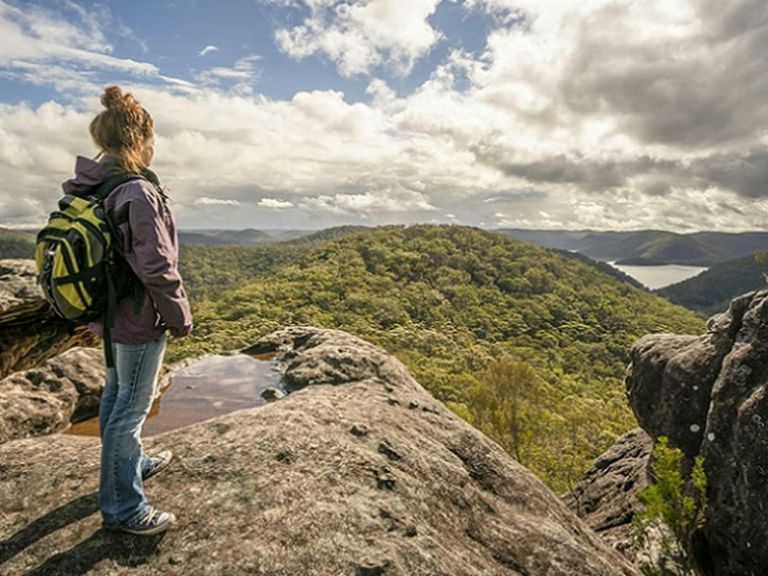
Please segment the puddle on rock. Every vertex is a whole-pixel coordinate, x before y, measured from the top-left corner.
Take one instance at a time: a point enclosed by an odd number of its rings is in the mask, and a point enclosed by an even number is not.
[[[285,395],[285,389],[275,363],[271,359],[275,353],[254,355],[239,354],[229,355],[209,355],[201,357],[173,373],[170,378],[171,383],[154,403],[144,426],[142,436],[150,436],[243,409],[266,404],[267,400],[261,394],[272,387]],[[99,436],[98,418],[94,417],[70,426],[64,433],[78,435]]]

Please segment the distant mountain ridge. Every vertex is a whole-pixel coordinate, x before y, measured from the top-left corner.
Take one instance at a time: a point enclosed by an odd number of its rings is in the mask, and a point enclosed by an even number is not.
[[[577,231],[561,230],[536,230],[501,228],[495,230],[522,240],[532,242],[544,247],[576,251],[600,261],[614,261],[618,264],[660,265],[671,264],[707,267],[740,257],[751,256],[758,250],[768,248],[768,233],[759,231],[738,233],[706,232],[683,234],[660,230],[642,230],[625,232],[581,230]]]
[[[312,242],[330,239],[366,228],[365,226],[349,225],[342,225],[323,229],[266,229],[260,230],[251,228],[240,230],[192,229],[179,231],[179,241],[183,244],[206,244],[210,245],[223,244],[255,245],[270,242],[280,242],[305,241]]]
[[[726,308],[731,299],[748,292],[764,288],[766,284],[763,274],[763,268],[756,263],[753,256],[748,256],[727,261],[717,265],[687,280],[659,289],[655,293],[675,303],[690,309],[710,315],[714,314]]]
[[[180,244],[257,244],[276,240],[273,236],[264,231],[251,228],[241,230],[221,229],[200,229],[180,230],[178,233]]]
[[[0,228],[0,259],[29,259],[34,258],[34,251],[36,235],[23,231]]]

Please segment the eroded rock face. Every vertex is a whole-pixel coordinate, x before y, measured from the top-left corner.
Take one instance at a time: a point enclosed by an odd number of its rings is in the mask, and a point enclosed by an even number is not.
[[[38,366],[47,360],[75,346],[90,346],[98,344],[97,339],[81,326],[74,327],[58,318],[44,299],[36,280],[36,272],[34,260],[9,260],[0,260],[0,379],[14,372]]]
[[[635,429],[622,436],[615,444],[599,457],[595,461],[579,484],[564,497],[566,504],[608,543],[634,561],[636,558],[631,536],[631,525],[633,514],[641,508],[637,498],[637,493],[648,485],[648,466],[650,454],[653,447],[653,440],[641,429]]]
[[[709,319],[707,333],[700,336],[648,335],[637,341],[631,349],[632,362],[627,371],[626,385],[631,405],[642,427],[653,437],[668,436],[672,444],[684,450],[688,469],[697,455],[703,456],[709,484],[706,524],[688,546],[704,575],[724,575],[763,576],[768,569],[768,399],[766,395],[766,377],[768,373],[768,289],[743,295],[732,301],[727,311]]]
[[[64,436],[19,440],[0,447],[0,518],[0,573],[162,574],[312,576],[351,575],[551,576],[628,575],[637,573],[618,553],[609,549],[557,497],[497,445],[440,404],[417,383],[397,359],[369,343],[342,331],[294,327],[273,333],[255,344],[248,352],[275,350],[294,391],[283,399],[144,440],[149,453],[171,447],[178,457],[166,471],[149,481],[147,491],[151,504],[177,513],[180,521],[174,530],[156,537],[129,537],[100,530],[97,503],[99,444],[97,439]]]
[[[76,422],[97,414],[105,377],[104,361],[100,349],[86,348],[74,348],[46,362],[41,367],[15,373],[0,381],[0,443],[19,438],[44,435],[63,430],[72,422]]]
[[[36,273],[35,264],[33,260],[5,259],[0,261],[0,316],[7,320],[11,320],[30,312],[38,312],[47,307],[40,290],[36,283]]]

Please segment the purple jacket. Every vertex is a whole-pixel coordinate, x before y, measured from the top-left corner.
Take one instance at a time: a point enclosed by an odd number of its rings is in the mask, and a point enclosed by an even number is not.
[[[178,239],[175,220],[166,202],[167,197],[147,180],[137,179],[123,184],[114,189],[105,200],[105,209],[112,214],[128,209],[128,218],[119,228],[124,244],[118,249],[145,288],[141,307],[138,314],[133,313],[133,295],[126,296],[119,301],[111,336],[113,342],[125,344],[141,344],[159,338],[168,328],[173,336],[185,336],[192,330],[193,322],[189,304],[178,269]],[[75,170],[75,178],[62,183],[64,194],[78,194],[102,183],[111,175],[108,168],[115,160],[107,156],[101,163],[78,155]],[[88,330],[103,338],[103,320],[90,322]]]

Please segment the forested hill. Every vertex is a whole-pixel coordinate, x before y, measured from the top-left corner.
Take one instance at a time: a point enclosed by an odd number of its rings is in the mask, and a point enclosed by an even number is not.
[[[675,264],[707,267],[733,259],[750,255],[768,245],[768,232],[744,232],[740,233],[706,232],[683,234],[660,230],[614,231],[592,231],[497,229],[519,239],[547,247],[579,251],[596,260],[613,260],[620,264],[656,265]]]
[[[34,257],[35,235],[30,233],[2,228],[0,228],[0,259],[29,259]]]
[[[698,333],[704,330],[704,320],[688,310],[606,274],[584,259],[568,257],[500,233],[457,225],[378,226],[319,243],[242,247],[239,253],[215,247],[186,247],[182,253],[182,273],[190,276],[196,325],[193,335],[168,350],[171,359],[199,352],[238,348],[273,330],[294,323],[344,329],[382,345],[403,361],[415,377],[437,397],[499,441],[557,490],[566,487],[585,469],[589,461],[635,424],[626,406],[622,381],[631,343],[648,332]],[[502,409],[513,396],[519,427],[513,434],[501,424],[506,416],[493,412]]]
[[[763,275],[765,268],[756,262],[754,256],[749,256],[728,261],[714,266],[692,278],[657,290],[656,293],[676,303],[706,315],[711,315],[724,310],[728,307],[730,300],[741,294],[766,287],[766,281]]]

